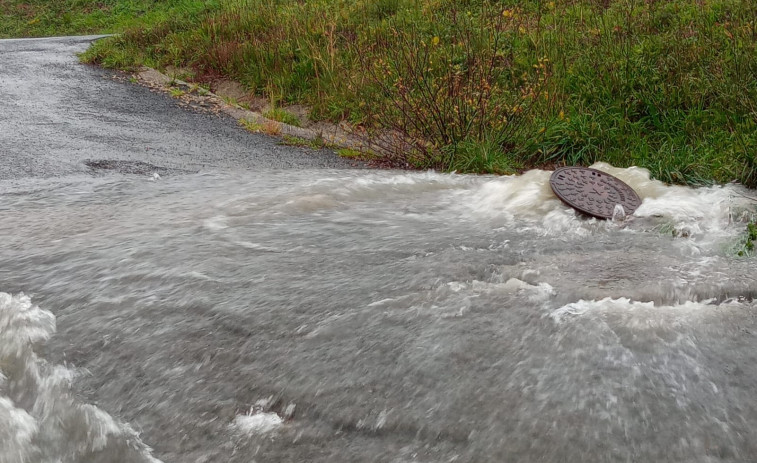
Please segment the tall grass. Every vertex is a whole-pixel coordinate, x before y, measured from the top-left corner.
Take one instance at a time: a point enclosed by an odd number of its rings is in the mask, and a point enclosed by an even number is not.
[[[649,168],[656,177],[670,182],[695,184],[736,180],[757,187],[757,3],[747,0],[563,0],[553,1],[435,0],[223,0],[217,3],[192,1],[172,15],[146,17],[118,37],[96,43],[85,59],[120,68],[139,65],[193,67],[200,79],[232,78],[277,103],[308,103],[315,119],[347,120],[370,131],[396,133],[402,148],[391,160],[416,166],[469,171],[506,172],[533,166],[592,163],[601,160],[620,166],[637,165]]]

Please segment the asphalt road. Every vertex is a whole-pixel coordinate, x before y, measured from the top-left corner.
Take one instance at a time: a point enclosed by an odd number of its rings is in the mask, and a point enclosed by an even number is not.
[[[201,171],[205,169],[234,169],[348,167],[352,164],[327,150],[317,151],[280,145],[276,138],[246,132],[228,117],[202,112],[188,111],[169,96],[131,83],[114,72],[79,63],[76,54],[84,51],[97,36],[35,39],[0,40],[0,179],[16,179],[26,177],[57,177],[75,175],[99,175],[116,171],[128,174],[165,174]]]

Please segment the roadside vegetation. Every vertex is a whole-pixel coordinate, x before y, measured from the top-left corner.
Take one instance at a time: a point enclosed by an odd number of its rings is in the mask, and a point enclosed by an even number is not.
[[[0,38],[40,37],[89,34],[98,34],[119,32],[129,27],[137,27],[141,24],[149,24],[171,15],[191,16],[218,9],[218,4],[188,0],[0,0]]]
[[[746,231],[741,240],[737,245],[735,254],[741,257],[753,256],[755,251],[755,242],[757,242],[757,223],[753,222],[749,222],[746,227]]]
[[[535,166],[588,165],[601,160],[620,167],[634,165],[648,168],[656,178],[672,183],[695,184],[736,181],[757,187],[757,3],[750,0],[558,0],[554,1],[432,0],[257,0],[111,1],[114,5],[151,5],[131,21],[114,22],[124,29],[120,36],[97,42],[83,57],[84,61],[127,70],[142,65],[191,69],[197,83],[227,78],[241,82],[249,91],[267,97],[276,109],[295,103],[309,105],[312,120],[345,121],[382,144],[384,160],[399,166],[475,172],[508,173]],[[15,1],[2,0],[4,10]]]

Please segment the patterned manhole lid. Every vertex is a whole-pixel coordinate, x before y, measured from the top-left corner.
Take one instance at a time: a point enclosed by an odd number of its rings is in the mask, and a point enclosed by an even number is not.
[[[615,206],[619,204],[624,208],[626,216],[631,215],[641,205],[641,199],[631,187],[615,177],[604,172],[590,168],[576,167],[563,167],[554,171],[550,179],[550,185],[554,193],[565,203],[581,212],[598,218],[609,219],[613,217]]]

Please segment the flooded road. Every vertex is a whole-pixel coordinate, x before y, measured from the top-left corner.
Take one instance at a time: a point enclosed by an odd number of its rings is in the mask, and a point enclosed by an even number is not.
[[[597,165],[632,185],[644,201],[633,217],[618,223],[581,218],[549,192],[549,172],[533,171],[518,177],[489,177],[345,169],[325,153],[294,152],[287,155],[306,160],[294,170],[245,161],[241,153],[230,166],[222,150],[209,152],[189,170],[172,163],[191,139],[174,151],[165,143],[166,158],[119,157],[174,169],[155,178],[151,172],[95,172],[70,152],[48,159],[71,167],[57,178],[37,170],[4,176],[0,190],[0,462],[341,462],[618,461],[740,462],[757,460],[757,330],[754,259],[734,257],[746,219],[755,207],[738,186],[693,189],[661,185],[641,170]],[[275,141],[238,132],[234,144],[276,150]],[[168,97],[147,94],[154,106],[173,111]],[[3,129],[0,146],[9,152],[16,137]],[[127,84],[108,81],[106,91],[129,92]]]

